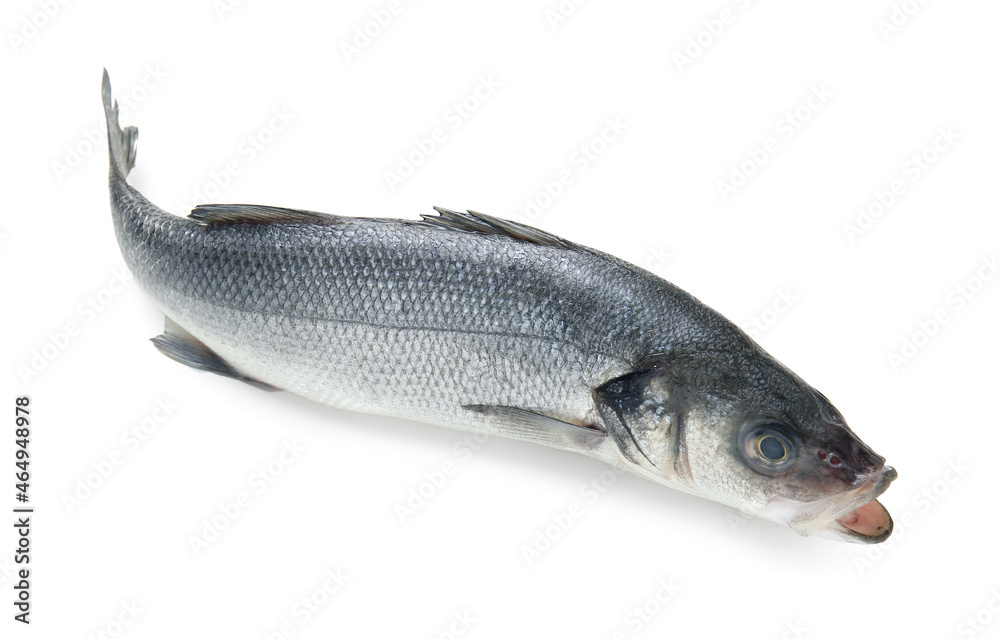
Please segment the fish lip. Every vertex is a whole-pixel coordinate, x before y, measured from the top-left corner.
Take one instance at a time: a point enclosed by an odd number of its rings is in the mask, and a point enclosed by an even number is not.
[[[870,480],[856,489],[854,498],[849,501],[840,509],[834,513],[830,520],[835,521],[856,509],[876,499],[886,492],[892,482],[898,477],[898,473],[893,467],[884,466],[881,475],[875,483]],[[872,488],[865,489],[870,483]]]
[[[801,534],[818,536],[867,544],[879,543],[886,540],[893,531],[893,523],[891,517],[885,507],[879,504],[885,513],[889,524],[885,531],[876,536],[867,536],[852,530],[841,524],[838,520],[854,510],[876,499],[884,493],[898,476],[897,470],[889,466],[884,466],[877,480],[869,480],[848,493],[851,497],[832,510],[808,513],[795,518],[789,525]]]

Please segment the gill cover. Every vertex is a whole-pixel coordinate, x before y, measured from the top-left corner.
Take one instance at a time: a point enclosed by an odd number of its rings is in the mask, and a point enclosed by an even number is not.
[[[655,476],[662,477],[675,474],[689,477],[690,473],[686,472],[686,454],[683,435],[683,389],[660,368],[653,366],[612,379],[594,390],[593,397],[608,432],[627,461]]]

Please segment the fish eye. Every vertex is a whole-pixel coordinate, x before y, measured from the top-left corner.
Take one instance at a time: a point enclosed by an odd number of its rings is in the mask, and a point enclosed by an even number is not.
[[[742,448],[745,460],[757,471],[766,473],[781,472],[791,467],[794,461],[795,453],[791,437],[788,432],[789,428],[779,423],[747,424],[744,430]]]
[[[771,461],[781,461],[787,455],[787,451],[783,443],[777,437],[770,435],[765,435],[758,440],[757,444],[757,448],[762,456]]]

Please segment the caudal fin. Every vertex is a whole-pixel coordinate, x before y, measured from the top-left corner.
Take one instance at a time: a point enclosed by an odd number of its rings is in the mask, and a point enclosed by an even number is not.
[[[102,96],[107,124],[111,170],[112,174],[124,180],[134,165],[135,161],[138,130],[135,126],[128,126],[123,129],[119,126],[117,101],[112,101],[110,80],[106,68],[103,73]]]

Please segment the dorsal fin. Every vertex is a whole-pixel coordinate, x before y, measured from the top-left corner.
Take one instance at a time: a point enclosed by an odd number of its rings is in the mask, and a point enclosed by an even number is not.
[[[552,246],[577,250],[579,246],[562,238],[530,226],[472,211],[462,213],[439,207],[433,207],[438,215],[428,214],[421,214],[424,224],[443,228],[468,232],[508,236],[523,241],[545,246]]]
[[[232,204],[206,204],[196,206],[189,215],[190,218],[208,225],[235,224],[262,224],[286,222],[297,222],[314,224],[329,225],[339,222],[342,218],[332,215],[315,212],[277,207],[254,205]]]

